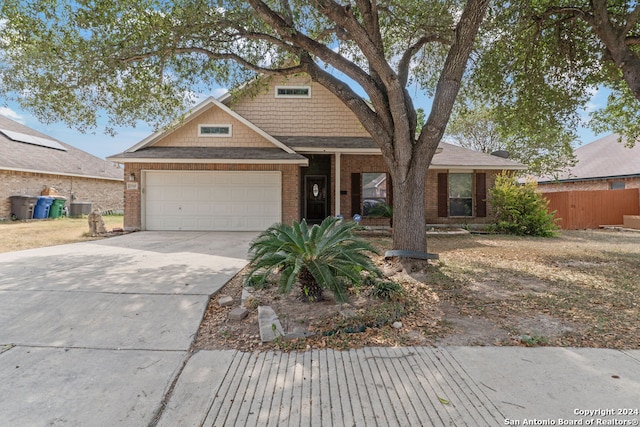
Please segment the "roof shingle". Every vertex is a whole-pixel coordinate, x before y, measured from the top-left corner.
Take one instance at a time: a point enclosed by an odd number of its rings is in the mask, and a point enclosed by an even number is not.
[[[636,144],[634,148],[627,148],[623,142],[618,142],[619,135],[615,134],[611,134],[595,141],[577,148],[574,153],[577,159],[577,164],[572,168],[556,177],[552,177],[546,176],[538,178],[538,182],[544,182],[589,179],[627,176],[640,175],[640,145]]]
[[[98,178],[123,180],[123,170],[112,163],[99,158],[83,151],[0,115],[0,128],[28,135],[54,140],[64,147],[67,151],[21,142],[15,141],[0,133],[0,169],[4,169],[66,175],[77,175]]]

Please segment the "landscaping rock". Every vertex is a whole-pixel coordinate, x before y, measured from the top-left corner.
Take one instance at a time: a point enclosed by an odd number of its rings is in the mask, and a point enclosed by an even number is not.
[[[242,290],[241,301],[241,306],[245,307],[245,301],[253,296],[251,292],[245,287],[244,286]]]
[[[392,324],[393,328],[398,329],[402,328],[403,326],[402,322],[398,321],[397,321]]]
[[[346,319],[352,318],[356,316],[358,316],[357,315],[356,311],[350,308],[344,308],[338,312]]]
[[[248,310],[242,307],[236,307],[229,312],[228,318],[231,320],[242,320],[247,317],[248,313]]]
[[[258,318],[261,342],[270,342],[281,336],[286,336],[280,322],[274,310],[269,306],[258,306]]]
[[[232,306],[234,301],[232,297],[228,296],[223,296],[218,299],[218,304],[223,307],[226,306]]]

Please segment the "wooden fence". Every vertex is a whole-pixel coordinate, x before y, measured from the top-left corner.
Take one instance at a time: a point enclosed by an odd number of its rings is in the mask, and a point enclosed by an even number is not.
[[[592,229],[597,228],[601,225],[621,225],[623,221],[623,215],[640,215],[640,189],[623,189],[621,190],[584,191],[573,191],[544,193],[543,195],[549,202],[549,212],[557,211],[555,217],[561,219],[558,223],[562,229]]]

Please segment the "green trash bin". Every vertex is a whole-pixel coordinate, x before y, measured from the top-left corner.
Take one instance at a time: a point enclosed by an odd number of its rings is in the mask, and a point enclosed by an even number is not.
[[[63,215],[64,207],[66,202],[66,198],[60,197],[55,197],[49,211],[49,218],[59,218]]]

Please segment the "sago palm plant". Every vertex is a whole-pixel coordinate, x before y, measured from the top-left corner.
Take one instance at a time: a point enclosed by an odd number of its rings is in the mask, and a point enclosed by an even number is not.
[[[355,223],[343,221],[334,217],[328,217],[319,225],[308,226],[305,219],[292,225],[280,224],[274,225],[262,233],[251,244],[249,252],[250,270],[245,280],[257,284],[265,281],[268,276],[275,272],[280,272],[279,290],[284,293],[290,292],[294,283],[299,282],[303,299],[310,301],[318,301],[322,299],[323,288],[331,290],[338,301],[346,301],[346,291],[348,284],[361,284],[363,271],[379,277],[380,272],[367,254],[377,252],[367,241],[354,235],[353,230],[359,226]]]

